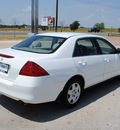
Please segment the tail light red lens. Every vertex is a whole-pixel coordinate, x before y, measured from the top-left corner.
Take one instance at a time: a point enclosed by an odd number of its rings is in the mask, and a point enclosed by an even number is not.
[[[39,76],[45,76],[49,75],[44,69],[37,64],[31,61],[28,61],[23,67],[20,72],[19,74],[21,75],[28,76],[36,77]]]
[[[14,56],[7,55],[3,54],[0,54],[1,57],[10,58],[14,58]]]

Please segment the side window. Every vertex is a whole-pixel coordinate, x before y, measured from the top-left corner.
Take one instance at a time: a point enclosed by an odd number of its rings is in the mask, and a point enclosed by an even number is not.
[[[95,55],[97,54],[97,49],[93,44],[90,39],[81,39],[77,41],[74,53],[74,56],[82,56]]]
[[[96,39],[98,44],[100,47],[102,54],[115,54],[116,50],[113,46],[106,41],[101,39]]]

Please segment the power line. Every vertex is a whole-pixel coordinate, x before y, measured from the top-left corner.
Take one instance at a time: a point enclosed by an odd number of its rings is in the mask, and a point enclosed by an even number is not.
[[[120,9],[120,7],[111,5],[106,4],[97,2],[95,2],[88,0],[80,0],[83,1],[85,3],[92,4],[90,5],[95,5],[102,6],[115,9]]]

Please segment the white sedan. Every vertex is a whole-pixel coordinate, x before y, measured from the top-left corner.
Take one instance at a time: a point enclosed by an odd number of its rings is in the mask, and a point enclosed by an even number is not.
[[[42,33],[44,34],[39,34],[31,37],[10,48],[0,50],[0,93],[9,97],[16,100],[21,101],[25,103],[29,103],[33,104],[54,101],[61,101],[65,107],[72,107],[76,105],[79,101],[82,91],[87,88],[91,86],[99,83],[108,79],[116,76],[120,74],[120,49],[117,49],[114,45],[104,38],[95,35],[79,33]]]

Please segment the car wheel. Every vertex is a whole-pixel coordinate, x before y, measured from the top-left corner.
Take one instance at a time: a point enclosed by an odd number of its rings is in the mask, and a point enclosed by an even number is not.
[[[74,107],[79,101],[81,94],[82,90],[82,86],[81,82],[77,79],[72,79],[74,80],[70,80],[66,85],[63,91],[62,101],[64,106],[69,107]]]

